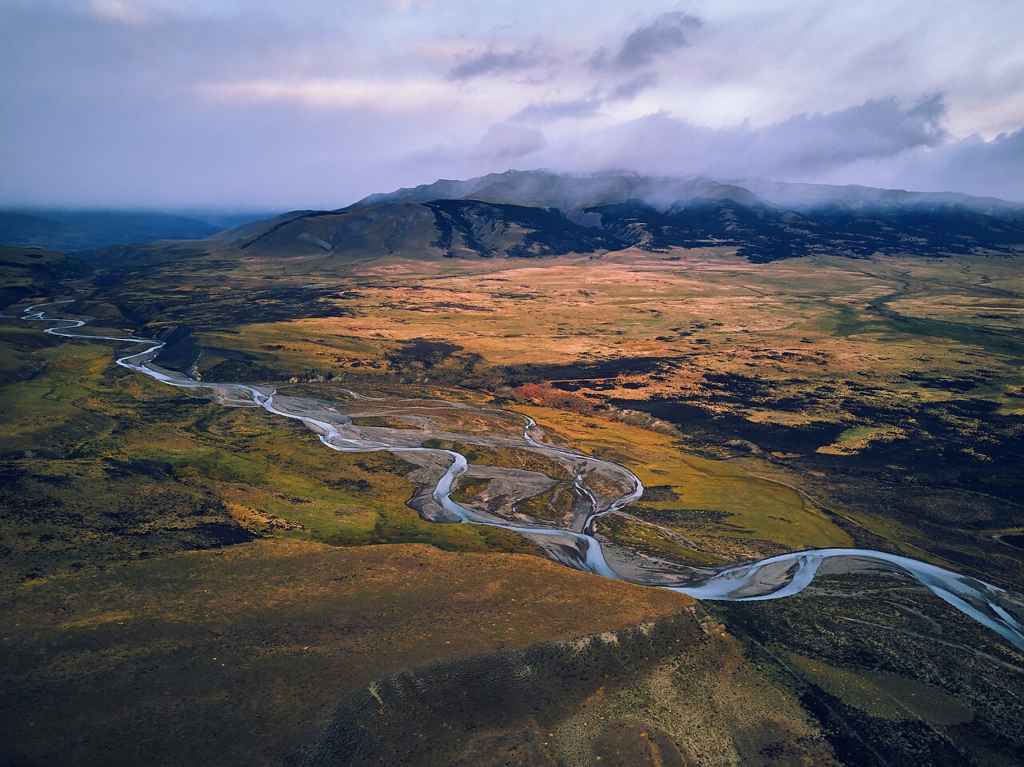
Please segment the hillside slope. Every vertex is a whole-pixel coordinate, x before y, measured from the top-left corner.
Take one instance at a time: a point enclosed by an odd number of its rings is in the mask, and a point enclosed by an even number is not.
[[[536,257],[621,249],[623,242],[612,235],[574,223],[551,209],[489,203],[472,200],[434,200],[426,203],[398,202],[331,213],[311,213],[272,225],[256,237],[239,239],[236,244],[249,255],[298,256],[329,255],[332,260],[346,261],[391,256],[420,259],[509,256],[514,257]]]
[[[0,309],[27,298],[45,297],[62,290],[61,281],[86,277],[92,273],[92,269],[84,262],[71,256],[37,248],[0,247]]]

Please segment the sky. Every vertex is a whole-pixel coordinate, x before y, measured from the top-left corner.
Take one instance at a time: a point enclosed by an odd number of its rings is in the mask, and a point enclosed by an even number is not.
[[[619,0],[36,0],[0,0],[0,205],[240,210],[339,208],[373,192],[512,169],[544,168],[573,173],[624,171],[655,175],[859,184],[930,191],[957,191],[1024,201],[1024,2],[1017,0],[711,0],[624,3]]]

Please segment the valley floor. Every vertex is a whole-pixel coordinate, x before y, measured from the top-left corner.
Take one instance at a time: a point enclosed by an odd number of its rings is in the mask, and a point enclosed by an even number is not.
[[[1020,702],[1024,655],[905,578],[831,572],[798,596],[778,602],[698,605],[677,594],[599,579],[552,564],[530,542],[505,530],[432,524],[405,505],[415,489],[407,463],[389,453],[331,454],[303,427],[159,386],[113,365],[110,344],[55,339],[12,319],[2,321],[1,408],[3,640],[13,661],[4,677],[4,760],[15,763],[194,763],[349,763],[602,764],[1016,764],[1024,755]],[[599,528],[605,539],[653,557],[705,568],[803,548],[853,545],[901,553],[1014,589],[1024,582],[1021,332],[1019,264],[1010,259],[804,259],[756,265],[710,250],[587,258],[418,262],[381,259],[325,273],[293,261],[224,265],[217,254],[120,274],[73,306],[109,327],[170,334],[165,363],[214,380],[275,382],[283,393],[341,400],[348,388],[388,396],[438,396],[518,411],[535,419],[551,440],[628,467],[645,483],[645,496]],[[477,443],[455,498],[499,514],[504,507],[495,467],[550,477],[524,514],[557,514],[567,479],[529,455]],[[399,431],[409,422],[375,413],[362,426]],[[451,433],[475,428],[462,418]]]

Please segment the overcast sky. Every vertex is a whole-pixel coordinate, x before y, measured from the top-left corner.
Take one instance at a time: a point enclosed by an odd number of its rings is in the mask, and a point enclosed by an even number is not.
[[[1024,0],[720,0],[626,3],[616,0],[26,0],[0,0],[0,204],[232,209],[337,208],[374,191],[505,170],[543,167],[574,172],[621,169],[653,174],[853,183],[927,190],[954,190],[1024,201]]]

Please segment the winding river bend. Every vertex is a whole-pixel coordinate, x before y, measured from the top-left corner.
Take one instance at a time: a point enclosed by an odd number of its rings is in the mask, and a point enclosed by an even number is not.
[[[596,520],[642,497],[644,488],[639,479],[625,467],[537,441],[531,433],[537,426],[528,416],[521,435],[522,444],[547,455],[574,463],[573,485],[582,502],[579,521],[569,529],[553,526],[527,525],[475,511],[451,499],[455,481],[469,469],[466,457],[455,450],[420,446],[396,439],[369,439],[350,432],[344,434],[326,408],[314,402],[279,395],[273,388],[252,385],[201,381],[153,364],[164,343],[154,339],[75,332],[88,320],[47,316],[47,307],[73,303],[72,299],[34,305],[24,310],[23,320],[53,323],[43,332],[67,338],[116,341],[146,347],[117,357],[116,364],[174,387],[209,390],[225,405],[257,406],[277,416],[298,420],[317,434],[324,447],[341,452],[391,451],[412,460],[445,458],[448,467],[414,508],[430,521],[467,523],[505,528],[530,538],[552,558],[564,564],[605,577],[674,590],[699,599],[739,601],[777,599],[800,593],[814,578],[824,562],[841,563],[843,571],[891,571],[910,576],[952,606],[1004,637],[1017,648],[1024,650],[1024,601],[1017,595],[986,582],[907,557],[865,549],[818,549],[784,554],[753,563],[713,570],[680,567],[678,573],[663,568],[652,574],[639,575],[614,569],[594,532]],[[601,500],[584,485],[583,471],[599,471],[622,482],[631,489],[610,500]],[[438,402],[439,408],[466,409],[468,405]],[[477,408],[484,411],[513,415],[496,409]],[[356,401],[372,399],[351,393]]]

